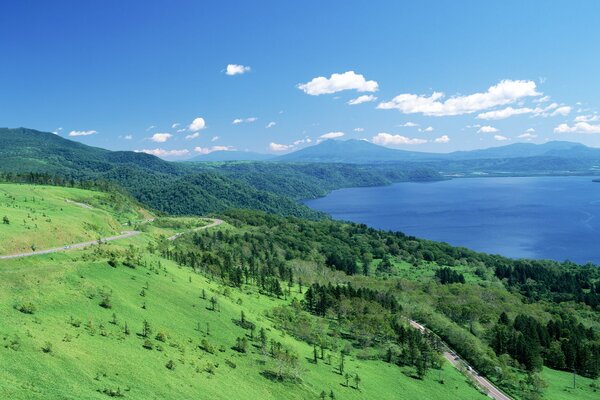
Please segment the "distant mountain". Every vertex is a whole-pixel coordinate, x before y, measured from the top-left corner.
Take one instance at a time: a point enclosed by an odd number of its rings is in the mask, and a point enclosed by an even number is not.
[[[267,161],[275,157],[272,155],[252,152],[242,151],[215,151],[210,153],[197,156],[185,161],[198,162],[214,162],[237,161]]]
[[[327,140],[313,146],[307,147],[297,151],[280,156],[274,159],[275,161],[296,162],[313,162],[336,163],[372,163],[402,161],[416,161],[434,158],[439,158],[435,153],[428,153],[416,152],[393,149],[381,146],[362,140],[350,139],[352,140]]]
[[[454,161],[484,159],[504,159],[538,157],[544,157],[570,159],[581,159],[600,160],[600,149],[591,148],[579,143],[560,141],[553,141],[542,144],[524,143],[519,143],[479,150],[465,151],[460,151],[449,153],[435,153],[408,151],[388,148],[361,140],[328,140],[318,144],[275,158],[275,161],[296,162],[351,163],[368,164],[398,162],[429,162],[449,160]]]

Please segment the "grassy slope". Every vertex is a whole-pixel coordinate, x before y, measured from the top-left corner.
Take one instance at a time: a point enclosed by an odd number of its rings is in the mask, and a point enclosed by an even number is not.
[[[351,373],[358,372],[362,380],[360,390],[344,387],[342,377],[335,372],[336,355],[331,365],[309,363],[313,348],[277,330],[266,316],[267,310],[287,302],[260,295],[248,286],[243,292],[222,286],[149,253],[142,255],[147,267],[132,269],[122,266],[110,268],[106,254],[100,255],[93,249],[75,251],[0,262],[0,365],[0,398],[23,399],[48,398],[108,398],[97,390],[120,388],[129,399],[174,398],[273,398],[318,398],[319,392],[333,390],[338,398],[356,399],[361,398],[395,399],[400,395],[405,398],[455,399],[484,399],[456,370],[447,365],[442,374],[445,384],[437,383],[438,371],[431,372],[423,382],[406,376],[403,369],[377,361],[358,360],[351,356],[347,359],[346,370]],[[269,337],[282,342],[299,353],[303,371],[300,384],[272,382],[259,373],[270,367],[271,359],[263,356],[252,345],[250,354],[243,356],[230,348],[244,332],[235,322],[243,309],[249,320],[267,329]],[[162,229],[152,232],[101,246],[106,251],[124,251],[130,245],[143,249],[155,233],[164,233]],[[152,343],[162,346],[162,351],[142,348],[143,339],[138,336],[144,320],[148,320],[153,328]],[[219,298],[220,312],[209,311],[209,301],[200,298],[201,289]],[[203,337],[222,350],[210,355],[197,347]],[[14,305],[31,301],[36,307],[34,314],[20,313]],[[102,292],[111,292],[112,310],[99,307]],[[168,338],[164,344],[153,337],[159,331],[166,333]],[[164,367],[168,360],[175,361],[175,371]],[[60,189],[76,200],[76,190]],[[50,353],[42,352],[47,341],[53,345]],[[71,325],[71,317],[82,322],[78,328]],[[126,321],[131,331],[129,336],[122,332]],[[209,364],[218,365],[212,374],[206,371]],[[116,325],[110,323],[114,311],[118,320]],[[206,323],[210,324],[210,336],[205,336]],[[141,289],[147,285],[146,296],[140,296]],[[225,360],[235,363],[235,369],[228,365]]]
[[[33,245],[38,250],[96,239],[117,234],[126,229],[123,224],[130,220],[143,219],[143,214],[131,205],[119,210],[118,215],[113,212],[116,206],[108,194],[78,189],[70,189],[48,186],[38,186],[11,184],[0,184],[0,218],[7,216],[11,223],[7,225],[0,222],[0,255],[31,251]]]
[[[143,257],[147,267],[132,269],[121,266],[112,269],[107,263],[108,256],[96,254],[93,249],[82,250],[15,260],[0,260],[0,380],[0,398],[22,399],[49,398],[108,398],[97,390],[120,388],[128,399],[173,398],[318,398],[319,392],[334,390],[336,398],[421,399],[484,399],[447,363],[442,374],[445,384],[437,383],[438,371],[432,370],[422,382],[404,374],[409,371],[377,361],[347,359],[346,371],[362,376],[361,390],[343,387],[343,378],[335,372],[337,357],[333,357],[332,365],[310,363],[312,348],[276,329],[266,315],[272,307],[288,303],[258,294],[251,286],[242,291],[227,288],[146,252]],[[301,384],[273,382],[259,374],[273,363],[251,346],[251,353],[243,356],[230,348],[244,331],[234,323],[243,309],[250,321],[268,330],[269,337],[282,342],[299,353],[303,370]],[[578,388],[574,391],[567,389],[573,380],[571,374],[545,369],[542,377],[549,383],[544,399],[590,399],[598,397],[593,381],[578,377]],[[174,233],[173,226],[190,227],[195,224],[189,219],[158,221],[160,227],[148,226],[146,234],[101,246],[106,250],[123,251],[130,245],[142,249],[158,235]],[[86,201],[100,208],[102,199],[95,193],[71,189],[49,188],[76,201]],[[153,328],[152,342],[163,347],[162,351],[144,349],[139,334],[144,320],[148,320]],[[220,312],[208,311],[209,301],[199,298],[202,290],[219,298]],[[197,347],[203,337],[224,350],[210,355]],[[38,308],[33,315],[20,313],[13,306],[30,301]],[[416,272],[407,265],[396,265],[406,274],[405,278],[420,280],[424,271]],[[112,310],[99,307],[102,292],[111,292]],[[157,331],[165,332],[169,338],[164,344],[153,338]],[[124,215],[108,210],[116,222],[124,220]],[[30,193],[39,187],[20,186],[21,193]],[[164,367],[168,360],[174,360],[176,367],[173,372]],[[41,350],[47,341],[52,344],[52,352],[46,354]],[[71,317],[81,321],[81,326],[75,327],[68,323]],[[122,334],[125,321],[131,330],[130,336]],[[206,371],[209,364],[218,365],[212,374]],[[116,326],[110,323],[114,311],[118,320]],[[86,209],[78,207],[72,213],[85,213]],[[146,296],[140,296],[141,289],[147,285]],[[210,327],[210,336],[205,334],[206,322]],[[236,229],[229,225],[212,229]],[[235,362],[235,370],[224,360]],[[58,215],[55,223],[65,221]],[[469,280],[477,280],[473,275],[467,274]]]

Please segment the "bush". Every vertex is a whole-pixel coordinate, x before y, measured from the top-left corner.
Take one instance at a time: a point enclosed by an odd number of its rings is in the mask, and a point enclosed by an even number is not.
[[[17,310],[25,314],[33,314],[36,310],[36,305],[31,302],[24,302],[22,303],[21,303],[16,306]]]
[[[143,345],[141,346],[149,350],[152,350],[154,347],[153,343],[148,339],[145,339]]]
[[[174,364],[173,360],[169,360],[165,365],[166,368],[170,370],[174,370],[175,368],[175,362]]]
[[[42,351],[45,353],[51,353],[52,351],[52,345],[51,343],[47,341],[42,347]]]

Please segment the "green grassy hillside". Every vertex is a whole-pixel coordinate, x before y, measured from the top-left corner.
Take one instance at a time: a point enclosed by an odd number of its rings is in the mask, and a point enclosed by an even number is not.
[[[78,189],[67,189],[59,187],[10,184],[0,184],[0,255],[5,255],[49,248],[87,241],[118,234],[122,231],[129,229],[126,225],[129,221],[134,221],[145,218],[144,212],[138,207],[115,195]]]
[[[0,260],[0,370],[0,398],[21,399],[102,399],[115,396],[131,399],[176,398],[247,399],[318,399],[322,390],[340,399],[394,399],[401,398],[456,399],[484,399],[458,371],[446,363],[442,370],[431,372],[421,380],[412,377],[412,368],[395,366],[376,359],[365,359],[352,352],[345,360],[345,371],[361,376],[358,388],[351,378],[349,387],[345,386],[345,378],[337,372],[339,353],[332,353],[332,361],[320,360],[313,364],[313,347],[285,333],[271,317],[274,307],[287,305],[291,300],[264,295],[253,284],[236,288],[192,271],[163,258],[154,249],[173,245],[161,238],[179,228],[191,229],[196,225],[189,219],[170,219],[150,224],[142,235],[85,249],[12,260]],[[47,193],[44,212],[50,212],[52,204],[63,205],[64,197],[99,207],[103,196],[81,190],[21,186],[8,188],[16,192],[13,207],[27,207],[23,193]],[[95,209],[63,207],[64,219],[58,210],[51,216],[56,224],[77,234],[79,224],[101,212]],[[262,327],[265,331],[267,347],[278,341],[284,350],[299,357],[293,368],[263,351],[258,336]],[[101,215],[115,225],[129,216],[105,209]],[[234,349],[238,338],[247,338],[246,354]],[[296,378],[281,381],[275,376],[282,367]],[[255,323],[253,334],[239,322],[243,311],[245,321]],[[243,232],[245,228],[222,225],[211,229]],[[290,297],[301,297],[297,290],[292,290]],[[13,240],[16,236],[7,232],[7,241]]]
[[[449,342],[465,358],[518,399],[596,399],[599,381],[578,375],[576,389],[572,389],[572,373],[542,368],[529,371],[507,354],[495,354],[491,344],[500,313],[508,313],[508,321],[531,316],[544,322],[563,319],[567,334],[576,320],[592,333],[600,325],[595,309],[575,302],[532,301],[495,277],[489,263],[503,261],[463,249],[454,256],[449,246],[333,221],[314,222],[245,211],[230,211],[221,217],[228,222],[169,241],[167,237],[206,226],[209,221],[190,217],[164,217],[135,226],[144,232],[137,236],[80,249],[0,262],[0,399],[103,399],[114,396],[129,399],[178,398],[243,399],[320,399],[322,394],[340,399],[485,399],[464,375],[427,348],[436,348],[435,340],[405,329],[407,316],[422,322]],[[21,185],[0,185],[12,198],[7,211],[31,208],[35,196],[35,212],[51,215],[53,224],[74,235],[85,231],[87,221],[106,221],[106,229],[122,230],[125,223],[149,219],[150,214],[121,196],[75,189]],[[6,229],[3,243],[11,243],[24,233]],[[579,276],[596,284],[595,270],[586,270],[590,277]],[[309,292],[321,299],[311,306]],[[594,333],[585,341],[594,344]],[[352,287],[363,292],[343,291]],[[53,232],[44,224],[48,236]]]

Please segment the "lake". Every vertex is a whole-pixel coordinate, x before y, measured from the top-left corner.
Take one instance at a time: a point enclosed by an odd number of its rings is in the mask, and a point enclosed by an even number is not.
[[[400,183],[383,187],[353,188],[337,190],[325,197],[304,202],[311,208],[328,213],[335,219],[363,223],[375,228],[399,231],[422,238],[430,239],[489,253],[500,254],[515,258],[541,258],[562,261],[567,259],[580,263],[591,261],[600,265],[600,183],[593,183],[591,177],[505,177],[499,178],[469,178],[427,183]]]

